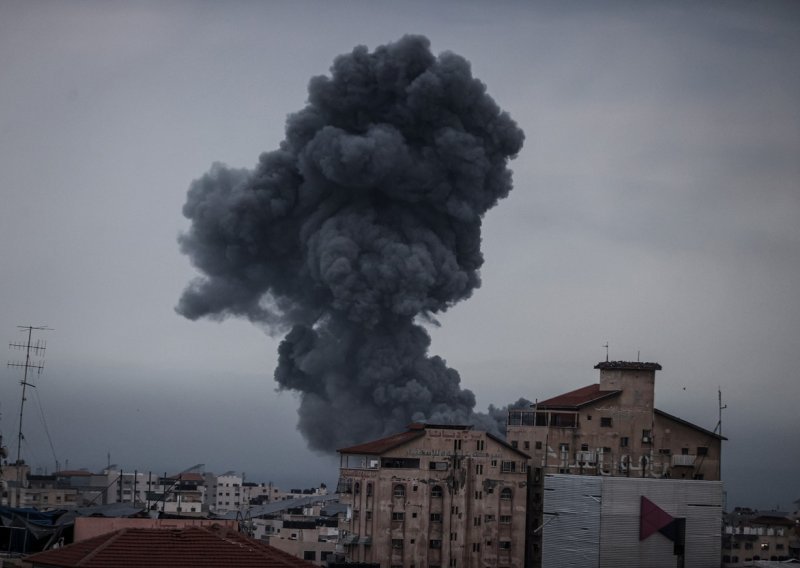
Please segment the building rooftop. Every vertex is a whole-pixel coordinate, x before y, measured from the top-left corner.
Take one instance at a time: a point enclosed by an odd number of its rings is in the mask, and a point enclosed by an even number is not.
[[[536,409],[565,409],[576,410],[590,403],[614,396],[622,392],[619,390],[612,390],[606,391],[600,390],[600,384],[592,384],[536,403]]]
[[[701,432],[709,436],[722,440],[728,440],[727,438],[715,432],[710,431],[695,424],[663,411],[656,408],[653,411],[657,414],[674,421]]]
[[[658,363],[652,362],[643,362],[613,361],[605,361],[597,364],[594,368],[603,370],[608,369],[640,370],[650,370],[654,371],[658,370],[662,370],[662,366]]]
[[[383,438],[346,448],[338,449],[339,453],[353,454],[380,455],[409,442],[425,436],[425,429],[432,429],[473,430],[473,425],[449,425],[416,423],[412,423],[408,427],[407,431]],[[515,448],[509,444],[503,439],[488,432],[485,433],[487,437],[504,446],[516,453],[528,458],[530,457],[519,449]]]
[[[339,453],[345,453],[375,455],[379,455],[408,442],[424,436],[425,432],[424,424],[414,423],[409,426],[409,430],[396,434],[361,444],[345,448],[339,449]]]
[[[190,527],[182,529],[142,529],[126,528],[81,541],[62,548],[47,551],[29,556],[26,561],[38,567],[83,568],[131,568],[141,566],[152,568],[207,568],[223,566],[235,566],[241,568],[312,568],[314,564],[297,558],[263,543],[232,531],[219,528]]]

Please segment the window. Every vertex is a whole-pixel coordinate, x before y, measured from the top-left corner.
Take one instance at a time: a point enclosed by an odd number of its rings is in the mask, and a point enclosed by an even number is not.
[[[510,488],[506,487],[501,490],[500,495],[500,499],[503,500],[511,500],[512,498],[512,491]]]
[[[497,461],[498,460],[495,459],[491,460],[491,465],[492,467],[496,467],[497,465]]]
[[[481,500],[482,498],[482,491],[475,491],[475,500]]]
[[[681,454],[684,455],[689,455],[689,448],[682,448],[681,450]]]
[[[484,516],[484,522],[489,523],[487,522],[492,522],[495,520],[495,516],[492,514],[487,514],[485,515]]]
[[[542,442],[540,441],[536,441],[535,444],[535,449],[540,450],[542,449]]]
[[[589,451],[589,444],[585,443],[581,444],[581,451]]]
[[[476,475],[482,475],[483,473],[483,465],[481,464],[476,464],[476,466],[475,471]]]
[[[405,489],[404,485],[398,484],[394,486],[393,495],[396,498],[401,498],[405,497]]]
[[[454,440],[454,450],[457,451],[461,450],[462,448],[462,441],[461,439],[458,439]]]
[[[518,447],[518,441],[514,440],[510,442],[512,443],[511,444],[514,449],[517,449]]]
[[[429,468],[430,470],[434,470],[443,471],[448,469],[448,463],[444,461],[430,461],[429,464]]]
[[[667,448],[662,448],[660,449],[659,450],[659,454],[666,455],[671,455],[671,449]]]
[[[524,441],[524,448],[525,450],[529,450],[530,448],[530,441],[526,441],[528,440]]]
[[[586,421],[591,421],[592,419],[592,415],[587,415],[586,419],[588,420]]]
[[[511,524],[512,519],[512,515],[501,515],[500,514],[499,519],[500,524]]]
[[[483,451],[485,448],[485,441],[483,440],[477,440],[476,445],[477,452],[478,451]]]
[[[502,550],[510,550],[511,548],[511,542],[508,540],[503,540],[499,541],[499,548]]]
[[[481,545],[479,544],[481,543],[473,543],[472,546],[472,551],[475,552],[480,552]]]
[[[309,561],[316,561],[316,551],[304,551],[303,554],[303,559]]]
[[[629,445],[629,438],[627,437],[620,437],[620,447],[628,447]]]
[[[441,549],[442,545],[442,544],[441,540],[437,539],[431,539],[429,542],[429,548],[434,549]]]
[[[366,511],[366,520],[369,521],[372,519],[372,511]],[[356,512],[357,514],[357,511]]]
[[[451,532],[450,535],[450,540],[452,541],[456,541],[458,536],[457,533],[453,532]]]
[[[391,543],[393,549],[402,549],[403,547],[403,540],[401,539],[392,539]]]
[[[501,464],[501,472],[506,473],[512,473],[516,471],[516,463],[513,461],[502,461]]]
[[[697,447],[697,455],[700,456],[708,455],[708,447]]]
[[[360,494],[360,483],[356,482],[354,485],[353,490],[356,495]]]
[[[366,484],[366,495],[368,496],[372,496],[373,486],[371,482]]]
[[[430,521],[433,523],[441,523],[442,521],[442,514],[440,513],[431,513],[430,516]]]
[[[612,418],[610,417],[601,417],[601,421],[600,426],[603,427],[612,427]]]
[[[443,495],[443,491],[441,486],[437,485],[431,489],[431,497],[436,498],[441,498]]]
[[[393,512],[392,515],[392,521],[404,522],[404,512]]]

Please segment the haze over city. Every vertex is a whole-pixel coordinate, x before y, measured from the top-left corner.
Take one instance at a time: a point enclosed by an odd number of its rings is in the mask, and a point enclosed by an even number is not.
[[[510,165],[514,189],[483,218],[481,287],[425,326],[433,339],[429,351],[460,373],[462,386],[476,393],[478,412],[524,398],[541,400],[597,381],[596,362],[610,359],[657,361],[656,407],[713,431],[719,418],[718,391],[724,405],[722,470],[729,506],[787,507],[796,499],[798,368],[800,348],[800,161],[799,7],[792,2],[582,2],[485,2],[389,3],[16,2],[0,0],[0,186],[4,196],[0,225],[4,245],[0,338],[21,341],[16,325],[48,325],[46,365],[26,408],[24,459],[37,468],[106,466],[175,472],[203,462],[210,471],[239,469],[255,480],[294,486],[336,482],[337,456],[311,451],[297,430],[299,400],[290,392],[277,392],[273,377],[281,335],[237,318],[190,321],[174,312],[185,286],[199,274],[179,249],[178,237],[190,228],[182,213],[189,186],[216,162],[248,169],[283,140],[286,116],[305,107],[310,77],[327,74],[335,57],[363,44],[372,49],[413,33],[426,36],[435,55],[450,50],[469,60],[472,73],[525,133],[525,144]],[[20,392],[18,368],[6,368],[0,376],[0,428],[7,446],[15,449]]]

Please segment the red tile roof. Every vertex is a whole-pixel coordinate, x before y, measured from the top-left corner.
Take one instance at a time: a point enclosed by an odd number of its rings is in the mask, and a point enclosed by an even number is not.
[[[191,527],[182,529],[142,529],[126,528],[75,543],[59,549],[50,550],[29,556],[26,561],[42,567],[77,568],[136,568],[146,566],[150,568],[217,568],[223,566],[234,566],[240,568],[314,568],[313,564],[233,531],[217,528]]]
[[[621,390],[602,391],[599,384],[592,384],[537,403],[536,406],[539,409],[570,409],[575,410],[587,404],[609,397],[616,395],[622,392]]]
[[[414,423],[409,426],[409,430],[383,438],[346,448],[339,449],[338,452],[345,453],[375,455],[379,455],[413,440],[425,436],[425,425]]]

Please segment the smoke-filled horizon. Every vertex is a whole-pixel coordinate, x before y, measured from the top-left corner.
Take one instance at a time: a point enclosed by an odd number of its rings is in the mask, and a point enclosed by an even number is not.
[[[363,45],[335,59],[330,75],[311,78],[306,107],[287,118],[285,138],[276,150],[262,154],[253,172],[218,164],[191,185],[183,212],[192,225],[180,238],[181,249],[203,275],[185,289],[176,310],[187,318],[241,316],[273,333],[285,332],[274,375],[279,389],[299,392],[299,429],[312,449],[326,452],[399,431],[412,421],[473,424],[500,434],[504,412],[491,406],[488,414],[476,412],[474,392],[462,387],[459,373],[429,351],[431,339],[423,324],[471,295],[480,285],[482,217],[513,189],[508,163],[521,149],[525,135],[511,118],[496,105],[465,59],[448,51],[435,57],[425,36],[407,36],[369,52]]]

